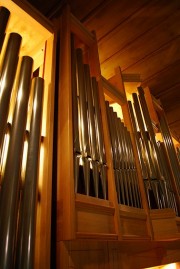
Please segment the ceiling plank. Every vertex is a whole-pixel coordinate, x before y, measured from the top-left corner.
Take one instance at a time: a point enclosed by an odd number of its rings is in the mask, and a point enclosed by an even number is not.
[[[131,1],[131,4],[127,4],[127,0],[120,0],[122,1],[116,0],[111,1],[102,9],[101,9],[84,22],[85,26],[91,31],[94,30],[96,31],[97,39],[100,40],[108,35],[109,36],[112,32],[113,31],[115,32],[118,27],[127,20],[135,13],[145,5],[147,4],[148,0],[141,0]]]
[[[122,24],[116,29],[114,30],[105,37],[98,42],[98,45],[100,53],[100,62],[103,64],[105,60],[109,59],[116,53],[122,50],[134,42],[138,38],[140,38],[146,33],[167,19],[171,14],[175,14],[177,9],[178,5],[175,0],[172,5],[168,0],[168,4],[163,7],[159,5],[159,1],[152,1],[147,5],[140,9],[132,16],[128,20]],[[158,39],[158,35],[156,36]],[[153,35],[153,39],[155,38]],[[98,39],[98,34],[97,37]]]

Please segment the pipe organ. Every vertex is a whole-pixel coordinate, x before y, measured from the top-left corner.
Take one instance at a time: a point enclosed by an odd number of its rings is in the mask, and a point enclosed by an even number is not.
[[[91,33],[71,14],[68,6],[64,7],[59,17],[50,22],[19,0],[12,1],[0,0],[0,149],[0,269],[17,268],[52,268],[52,264],[58,268],[79,268],[87,263],[83,252],[87,250],[93,253],[90,261],[95,260],[99,263],[108,258],[104,264],[114,263],[114,268],[118,268],[122,261],[119,253],[125,248],[129,256],[131,246],[137,245],[137,251],[143,251],[147,244],[151,250],[157,241],[166,240],[178,240],[180,231],[179,184],[179,149],[176,153],[163,110],[151,97],[149,90],[138,85],[137,89],[130,93],[125,89],[120,68],[115,68],[115,75],[108,81],[101,76],[95,33]],[[152,109],[157,116],[155,126],[152,120]],[[144,258],[142,266],[151,265],[151,259],[147,263]],[[161,140],[157,140],[157,132],[160,132]],[[97,255],[95,251],[103,251],[103,255]],[[157,246],[164,251],[164,244]],[[52,251],[54,246],[57,251]],[[126,258],[126,263],[130,263]]]

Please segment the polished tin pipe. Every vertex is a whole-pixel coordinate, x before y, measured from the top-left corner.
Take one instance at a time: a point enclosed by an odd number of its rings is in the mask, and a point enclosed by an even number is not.
[[[0,269],[12,269],[13,267],[16,233],[18,211],[19,195],[20,174],[24,140],[28,106],[28,102],[30,90],[32,68],[33,60],[29,56],[24,56],[22,60],[18,85],[18,91],[14,114],[13,119],[8,152],[3,181],[1,193],[0,206],[0,261]]]
[[[21,39],[22,39],[20,35],[15,33],[10,34],[4,58],[2,65],[0,76],[0,148],[1,148],[5,132],[7,126],[8,110],[9,112],[10,99],[13,85],[16,72],[18,60],[18,56],[21,43]]]
[[[132,187],[133,201],[133,205],[136,207],[142,207],[141,205],[140,192],[139,192],[137,176],[135,163],[133,150],[132,147],[131,139],[130,134],[126,127],[123,128],[125,128],[126,136],[126,141],[128,153],[129,159],[129,170],[130,176]]]
[[[107,102],[105,102],[106,106],[107,115],[109,130],[111,142],[111,150],[112,154],[113,162],[114,169],[117,169],[121,167],[118,167],[117,162],[117,143],[115,133],[113,121],[111,115],[110,107],[109,106],[109,102],[105,101]]]
[[[137,148],[139,160],[140,162],[142,174],[143,179],[148,179],[148,174],[147,167],[142,155],[143,150],[142,146],[142,142],[141,144],[140,142],[137,129],[135,118],[132,105],[131,101],[128,101],[128,106],[130,114],[131,121],[134,133],[133,131],[133,133],[134,135]]]
[[[129,163],[130,161],[130,157],[128,153],[128,145],[127,145],[125,129],[124,125],[121,121],[120,119],[117,119],[120,132],[119,130],[119,132],[121,135],[123,151],[124,151],[124,155],[123,155],[125,158],[124,167],[124,171],[126,178],[128,189],[129,196],[129,200],[130,204],[128,205],[134,206],[133,194],[132,177],[131,179],[129,171],[130,167]]]
[[[172,169],[174,176],[176,179],[176,184],[178,185],[179,191],[180,189],[180,168],[178,160],[176,153],[171,136],[166,120],[163,114],[159,116],[161,132],[162,134],[165,146],[169,155],[169,159]]]
[[[98,142],[99,151],[100,161],[102,163],[106,163],[105,153],[104,142],[102,127],[102,120],[101,116],[99,100],[98,87],[97,82],[95,77],[92,77],[92,81],[93,99],[95,111],[95,118],[96,134],[96,138]]]
[[[0,8],[0,53],[3,45],[3,44],[5,36],[5,32],[8,22],[10,14],[10,11],[6,8],[2,6]]]
[[[151,153],[151,148],[149,146],[147,135],[145,129],[143,120],[140,108],[140,105],[138,99],[137,94],[133,93],[133,96],[134,106],[136,114],[137,120],[139,127],[143,140],[144,146],[146,153],[146,160],[148,164],[149,176],[152,179],[156,179],[157,177],[156,168],[153,161]]]
[[[111,150],[113,162],[114,173],[116,189],[118,201],[118,203],[125,203],[125,198],[123,201],[123,197],[125,197],[121,195],[123,191],[122,188],[122,181],[119,176],[119,172],[118,169],[120,168],[117,164],[117,157],[116,152],[117,154],[116,142],[117,144],[116,139],[118,138],[116,138],[113,126],[113,122],[111,118],[111,114],[109,104],[109,102],[107,101],[105,102],[107,115],[108,123],[109,130],[111,142]]]
[[[77,90],[76,69],[76,55],[74,45],[74,36],[72,33],[71,38],[71,69],[72,87],[72,100],[73,118],[73,142],[74,152],[79,153],[81,152],[80,146],[79,135],[79,126],[78,109],[78,105]]]
[[[107,199],[107,170],[105,152],[104,141],[102,125],[101,111],[100,110],[98,87],[97,82],[95,77],[93,77],[91,78],[92,84],[92,90],[93,102],[95,113],[94,112],[95,119],[96,135],[96,139],[98,146],[99,165],[100,175],[102,185],[103,197],[105,199]]]
[[[89,127],[89,121],[87,107],[87,97],[85,79],[84,69],[83,58],[83,54],[82,49],[78,48],[77,50],[76,48],[76,53],[77,83],[77,91],[79,103],[78,113],[79,117],[79,126],[80,140],[81,150],[83,169],[83,175],[85,190],[85,194],[89,196],[90,186],[90,163],[88,158],[91,157],[90,146],[90,139],[88,125]]]
[[[94,112],[95,110],[93,104],[92,90],[90,72],[89,65],[85,64],[84,66],[85,82],[85,86],[87,97],[88,110],[89,128],[90,144],[91,158],[94,160],[99,160],[98,152],[97,149],[97,144],[95,126],[95,116]]]
[[[99,163],[97,161],[93,161],[93,159],[91,162],[93,174],[94,189],[95,197],[97,197],[98,199],[99,195]]]
[[[28,147],[27,161],[25,177],[24,186],[22,197],[22,205],[20,213],[19,233],[18,238],[16,269],[30,269],[34,268],[35,239],[36,217],[37,200],[38,186],[38,179],[39,161],[40,151],[41,133],[42,111],[43,102],[44,82],[42,78],[37,77],[33,79],[34,85],[34,92],[33,107],[31,119]]]
[[[162,169],[162,165],[156,141],[151,119],[150,116],[145,97],[144,95],[144,91],[142,87],[138,87],[139,98],[142,110],[143,111],[144,117],[148,132],[152,146],[152,151],[153,149],[154,156],[156,160],[155,164],[156,164],[157,177],[164,180]]]
[[[74,177],[75,185],[74,183],[76,193],[78,192],[79,178],[79,172],[80,158],[80,154],[82,151],[82,147],[81,149],[80,145],[79,120],[78,111],[79,101],[77,95],[77,87],[76,70],[77,72],[76,65],[76,56],[74,44],[74,36],[75,35],[71,34],[71,73],[72,93],[72,100],[73,120],[73,139],[74,159]]]
[[[90,140],[90,152],[92,160],[91,162],[92,166],[93,173],[94,191],[96,197],[98,197],[99,193],[98,187],[99,185],[99,171],[98,167],[99,155],[97,141],[96,137],[95,118],[95,112],[94,114],[95,109],[93,104],[92,89],[91,79],[90,74],[90,70],[89,65],[85,64],[84,66],[85,82],[85,88],[87,96],[88,113],[88,117],[89,121],[88,128]]]
[[[113,114],[112,118],[113,117],[115,116],[115,127],[117,130],[118,139],[120,144],[119,149],[121,153],[120,156],[121,157],[120,162],[120,171],[121,177],[123,180],[124,189],[126,200],[126,205],[132,205],[132,194],[131,189],[128,172],[127,170],[128,166],[127,167],[128,159],[128,158],[126,150],[126,145],[124,139],[124,135],[120,119],[118,119],[116,114],[113,112],[112,112]]]
[[[81,136],[82,152],[82,156],[85,157],[90,156],[89,136],[88,133],[88,124],[87,105],[87,99],[85,89],[84,67],[83,62],[83,56],[82,51],[80,48],[76,49],[76,50],[77,78],[79,97],[79,102],[80,122],[80,128]]]
[[[175,208],[175,210],[177,213],[178,216],[178,211],[180,212],[180,208],[179,210],[176,209],[180,207],[179,203],[179,199],[176,193],[176,189],[171,179],[172,177],[169,170],[168,154],[165,147],[164,142],[159,142],[157,143],[161,157],[163,160],[164,169],[165,173],[165,176],[167,184],[167,188],[169,199],[169,203],[171,208]]]
[[[118,197],[122,196],[119,202],[125,204],[129,205],[129,192],[127,182],[127,175],[125,169],[125,159],[126,157],[124,152],[124,148],[122,144],[122,139],[121,134],[122,136],[121,130],[119,130],[119,123],[117,117],[113,111],[113,107],[109,107],[109,103],[107,101],[106,103],[107,113],[111,137],[112,149],[115,173],[115,179],[119,181],[116,183],[117,187],[117,193]],[[118,192],[118,188],[120,189]]]
[[[107,186],[107,165],[105,164],[100,164],[100,173],[102,188],[103,197],[104,199],[108,199]]]

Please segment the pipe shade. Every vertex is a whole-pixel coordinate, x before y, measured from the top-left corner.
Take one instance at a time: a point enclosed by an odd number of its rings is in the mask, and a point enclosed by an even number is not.
[[[43,99],[44,85],[44,81],[42,78],[36,77],[33,82],[34,82],[34,92],[33,109],[31,119],[27,160],[26,170],[25,177],[24,188],[22,196],[22,204],[20,214],[20,220],[18,238],[17,257],[16,264],[16,268],[27,269],[34,268],[34,262],[35,240],[36,217],[37,197],[38,173],[39,161],[40,149],[41,133],[42,111]]]
[[[18,207],[19,199],[19,193],[20,173],[22,157],[24,140],[27,115],[28,102],[30,89],[33,59],[25,55],[22,60],[19,79],[18,84],[18,92],[13,119],[8,152],[3,181],[0,200],[0,255],[0,269],[12,269],[13,265],[16,234],[17,220]]]
[[[0,148],[1,148],[5,132],[7,125],[7,120],[9,108],[11,94],[17,67],[18,60],[18,56],[21,43],[21,39],[22,39],[20,35],[15,33],[11,33],[9,37],[9,38],[2,66],[0,77]]]

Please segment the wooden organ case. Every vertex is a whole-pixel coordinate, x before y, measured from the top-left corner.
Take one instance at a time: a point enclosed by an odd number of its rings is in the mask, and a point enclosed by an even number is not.
[[[87,31],[74,17],[66,7],[62,13],[61,18],[55,22],[60,31],[59,79],[57,149],[57,212],[56,225],[57,267],[64,268],[108,268],[120,268],[140,268],[140,266],[156,265],[162,262],[153,244],[156,240],[171,239],[175,241],[179,239],[178,223],[174,209],[165,208],[164,203],[152,209],[149,204],[136,144],[127,97],[120,68],[116,68],[115,75],[109,81],[101,77],[96,39],[94,34]],[[110,103],[117,103],[121,108],[123,116],[120,121]],[[118,156],[115,140],[122,144],[122,156]],[[175,250],[174,259],[178,261],[179,250]],[[147,259],[145,260],[137,254],[143,252]],[[159,243],[158,247],[164,249],[163,243]],[[151,258],[151,246],[153,250],[153,262]],[[117,133],[116,130],[123,134],[121,138]],[[164,201],[164,193],[160,202]]]

